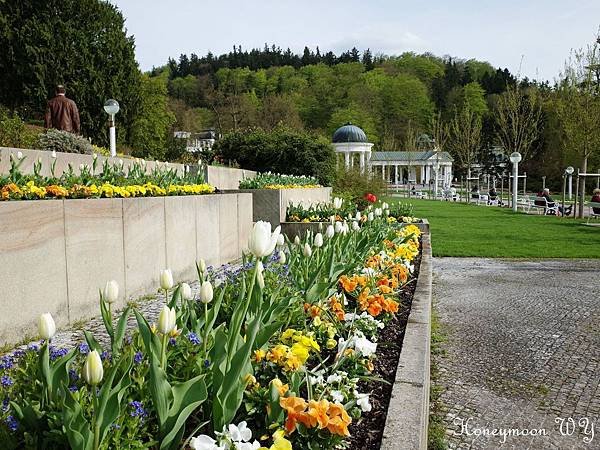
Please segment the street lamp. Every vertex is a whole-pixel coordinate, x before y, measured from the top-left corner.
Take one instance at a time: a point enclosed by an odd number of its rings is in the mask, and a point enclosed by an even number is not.
[[[513,166],[513,212],[517,212],[517,201],[518,179],[518,165],[522,158],[522,155],[518,152],[513,152],[509,158]]]
[[[115,99],[110,99],[105,102],[104,107],[105,112],[109,115],[109,136],[110,152],[112,157],[116,156],[116,138],[115,119],[114,121],[115,116],[120,110],[119,104]]]
[[[566,173],[568,177],[568,196],[569,200],[572,200],[572,174],[574,173],[574,169],[572,166],[568,166],[565,170]]]

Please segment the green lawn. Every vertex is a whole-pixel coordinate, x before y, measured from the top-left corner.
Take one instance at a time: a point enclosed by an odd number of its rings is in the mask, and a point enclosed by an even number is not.
[[[553,216],[549,216],[515,213],[507,208],[490,207],[429,200],[419,200],[411,199],[414,209],[414,216],[429,219],[432,238],[432,247],[434,256],[467,256],[521,258],[600,258],[600,228],[582,225],[587,219],[560,218]],[[389,203],[397,199],[387,199]]]

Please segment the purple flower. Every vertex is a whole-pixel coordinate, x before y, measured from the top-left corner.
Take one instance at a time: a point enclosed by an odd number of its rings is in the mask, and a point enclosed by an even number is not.
[[[176,340],[175,338],[170,338],[168,342],[169,345],[171,346],[175,346],[177,341]]]
[[[30,351],[37,352],[39,351],[39,346],[36,344],[29,344],[28,346],[28,350]]]
[[[129,405],[132,409],[133,410],[129,413],[131,417],[137,417],[144,418],[148,415],[146,411],[143,406],[142,402],[137,401],[133,401],[129,403]]]
[[[134,356],[134,360],[135,364],[140,364],[143,360],[143,353],[141,352],[136,352]]]
[[[210,365],[210,362],[207,358],[204,362],[204,365],[207,369]]]
[[[197,335],[196,333],[190,332],[187,336],[187,337],[190,342],[191,343],[195,345],[199,345],[201,344],[201,340],[200,339]]]
[[[3,412],[7,412],[9,408],[10,400],[10,399],[8,396],[4,398],[2,402],[2,410]]]
[[[12,368],[14,364],[14,362],[11,356],[3,356],[0,360],[0,369],[3,370],[7,370]]]
[[[25,355],[25,351],[19,349],[14,351],[12,356],[16,358],[17,358],[21,357]]]
[[[14,382],[9,376],[5,375],[3,375],[0,379],[0,383],[2,386],[3,387],[9,387],[13,385],[14,383]]]
[[[4,421],[7,426],[11,432],[13,432],[17,431],[19,424],[17,420],[11,415],[9,415]]]
[[[68,349],[64,348],[56,348],[50,347],[50,358],[51,360],[55,360],[66,355],[68,353]]]
[[[85,354],[89,353],[90,349],[88,344],[86,343],[81,343],[79,346],[79,351],[80,353],[85,355]]]
[[[68,388],[70,392],[74,392],[73,393],[78,391],[79,389],[80,388],[74,385],[70,385],[72,386],[68,386],[70,387]]]
[[[112,361],[112,357],[108,351],[104,351],[100,354],[101,360],[105,360]]]
[[[71,380],[75,381],[79,379],[79,376],[77,372],[73,369],[69,369],[68,373]]]

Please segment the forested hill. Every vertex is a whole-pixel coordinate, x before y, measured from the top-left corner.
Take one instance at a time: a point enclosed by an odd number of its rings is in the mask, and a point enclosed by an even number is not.
[[[398,56],[374,55],[370,48],[361,52],[354,48],[338,55],[331,52],[322,53],[318,47],[314,51],[306,47],[301,55],[278,47],[265,45],[264,49],[242,50],[241,46],[234,46],[232,52],[216,56],[209,52],[206,56],[181,55],[177,61],[169,59],[167,66],[152,70],[151,75],[165,80],[179,127],[191,131],[212,126],[222,132],[252,126],[270,129],[280,124],[293,128],[313,130],[328,136],[341,124],[351,121],[363,127],[372,141],[380,148],[388,150],[401,149],[409,128],[427,133],[431,117],[439,111],[448,119],[466,106],[481,116],[485,123],[493,96],[502,93],[508,84],[516,84],[516,78],[507,69],[495,68],[487,62],[423,54],[407,53]],[[491,127],[484,127],[484,141],[494,140]]]

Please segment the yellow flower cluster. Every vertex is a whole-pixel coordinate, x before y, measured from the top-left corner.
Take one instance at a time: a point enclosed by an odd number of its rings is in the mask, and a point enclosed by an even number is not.
[[[282,344],[277,345],[267,351],[265,356],[268,361],[273,362],[281,366],[285,371],[296,371],[305,363],[309,356],[311,351],[320,351],[320,347],[311,335],[302,333],[303,332],[291,329],[287,329],[281,336],[281,340]]]
[[[275,190],[282,189],[290,189],[311,188],[318,188],[322,186],[318,185],[313,185],[307,184],[309,185],[289,184],[286,185],[282,184],[270,184],[264,186],[264,189],[271,189]]]
[[[89,186],[76,184],[69,188],[58,185],[36,186],[34,181],[30,181],[21,187],[13,183],[7,184],[0,189],[0,200],[29,199],[60,198],[95,198],[99,197],[114,198],[121,198],[176,195],[198,195],[212,193],[216,190],[214,187],[208,184],[195,184],[169,185],[166,189],[149,182],[142,185],[137,184],[122,186],[116,186],[109,183],[105,183],[99,186],[93,184]]]

